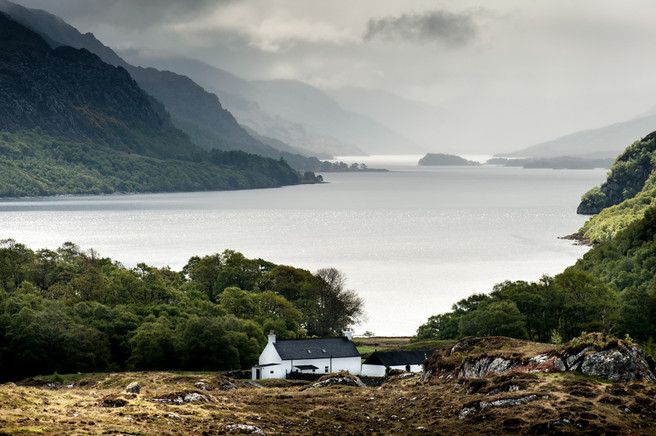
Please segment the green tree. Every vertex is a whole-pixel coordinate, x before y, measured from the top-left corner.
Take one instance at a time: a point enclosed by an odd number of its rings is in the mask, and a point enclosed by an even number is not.
[[[162,316],[156,319],[151,315],[135,330],[133,336],[129,339],[129,343],[131,350],[131,354],[126,363],[129,369],[138,370],[168,370],[181,367],[181,355],[179,351],[179,344],[176,338],[174,329],[169,321],[166,317]]]
[[[600,331],[611,333],[617,325],[618,319],[618,299],[616,293],[601,281],[583,271],[570,267],[560,274],[554,277],[552,286],[555,293],[562,295],[562,311],[560,319],[561,325],[559,331],[564,339],[568,340],[580,335],[584,331]]]
[[[225,369],[236,369],[239,365],[239,351],[230,341],[228,334],[220,322],[215,318],[193,316],[178,326],[177,336],[184,367],[189,370],[206,370],[213,371]]]
[[[489,300],[482,304],[475,310],[471,311],[460,317],[459,324],[459,328],[460,336],[506,336],[521,339],[528,339],[528,334],[526,328],[526,318],[519,310],[514,302],[508,301],[497,301]]]
[[[318,292],[316,303],[316,318],[310,320],[306,326],[307,334],[321,336],[337,336],[354,325],[360,322],[364,315],[363,300],[352,290],[345,289],[346,278],[340,271],[334,268],[325,268],[317,271],[315,275],[319,281]]]

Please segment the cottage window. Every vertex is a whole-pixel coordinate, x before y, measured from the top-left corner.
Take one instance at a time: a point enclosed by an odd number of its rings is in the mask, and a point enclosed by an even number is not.
[[[329,371],[329,366],[325,366],[325,373],[328,373]]]

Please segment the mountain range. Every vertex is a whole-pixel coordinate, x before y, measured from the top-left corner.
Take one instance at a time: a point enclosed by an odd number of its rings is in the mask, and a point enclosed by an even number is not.
[[[144,91],[123,67],[109,65],[88,50],[62,46],[54,48],[40,35],[0,13],[0,196],[50,195],[54,194],[233,189],[277,186],[298,183],[299,175],[284,162],[235,151],[204,150],[189,140],[187,135],[175,127],[163,104]]]
[[[277,159],[282,157],[293,166],[300,169],[310,169],[318,165],[318,159],[307,159],[308,153],[303,154],[290,146],[281,151],[253,137],[237,123],[231,113],[224,109],[216,96],[206,91],[187,77],[171,72],[133,66],[127,63],[111,49],[103,44],[90,33],[83,34],[58,17],[41,10],[29,9],[4,0],[0,0],[0,11],[6,12],[14,19],[42,36],[51,47],[68,46],[85,49],[97,55],[108,64],[125,68],[143,89],[163,103],[166,109],[171,115],[173,123],[190,137],[193,142],[205,149],[232,150],[239,150]]]
[[[509,154],[509,156],[536,157],[579,156],[594,158],[614,158],[624,150],[628,144],[646,136],[656,128],[656,112],[652,110],[626,121],[619,122],[599,128],[586,130],[559,137],[549,141],[533,145]]]
[[[467,147],[467,132],[475,130],[462,119],[445,109],[406,99],[385,91],[351,87],[338,89],[320,89],[295,80],[249,81],[203,62],[178,56],[158,57],[135,50],[117,53],[97,40],[92,33],[83,34],[57,17],[44,11],[24,8],[5,0],[0,0],[0,10],[9,13],[14,19],[40,34],[53,47],[65,45],[77,48],[85,48],[109,64],[124,67],[143,89],[163,103],[173,125],[187,134],[194,143],[205,149],[240,150],[277,159],[281,158],[297,169],[319,169],[318,158],[327,159],[336,156],[378,154],[424,154],[425,150],[458,153],[460,148]],[[540,157],[577,156],[592,158],[617,156],[627,142],[651,132],[656,125],[656,114],[650,112],[629,120],[600,128],[573,133],[513,152],[509,156]]]
[[[355,111],[345,109],[325,91],[296,80],[247,81],[228,72],[200,61],[181,57],[150,57],[131,52],[123,55],[134,63],[153,66],[163,70],[170,70],[187,75],[206,89],[215,93],[240,123],[266,136],[272,137],[295,146],[300,146],[315,153],[325,152],[335,155],[372,154],[406,154],[421,153],[425,150],[412,141],[369,116]]]

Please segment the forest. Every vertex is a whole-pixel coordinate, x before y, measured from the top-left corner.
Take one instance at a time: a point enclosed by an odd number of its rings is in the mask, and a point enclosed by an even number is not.
[[[340,335],[363,316],[363,301],[353,290],[345,289],[345,275],[332,267],[314,272],[246,257],[240,253],[229,250],[211,255],[191,258],[180,272],[141,264],[128,269],[119,262],[101,256],[92,249],[85,251],[68,241],[56,250],[44,249],[33,250],[12,239],[0,240],[0,372],[2,380],[14,380],[40,374],[137,370],[227,370],[248,368],[256,362],[269,330],[274,330],[279,338]]]
[[[656,354],[656,231],[656,207],[647,211],[642,219],[635,221],[610,240],[602,242],[592,248],[574,265],[554,277],[544,276],[538,282],[508,281],[496,285],[490,294],[475,294],[454,304],[451,312],[432,316],[417,330],[417,338],[455,339],[470,335],[475,336],[500,335],[543,342],[561,343],[587,332],[605,332],[637,341],[651,354]]]
[[[16,133],[0,132],[0,197],[41,196],[72,194],[105,194],[109,193],[197,191],[227,189],[269,188],[299,183],[299,175],[283,161],[266,158],[237,151],[218,151],[206,152],[199,149],[196,154],[177,159],[161,159],[129,153],[123,153],[100,144],[79,142],[47,135],[39,127],[29,131],[21,131]]]

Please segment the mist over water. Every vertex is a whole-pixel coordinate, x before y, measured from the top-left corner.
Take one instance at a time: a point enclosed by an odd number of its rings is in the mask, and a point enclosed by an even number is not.
[[[323,173],[326,184],[296,186],[265,190],[99,196],[12,200],[0,202],[0,238],[13,238],[33,249],[58,247],[65,241],[73,241],[84,250],[91,248],[131,268],[140,262],[180,270],[192,255],[206,255],[232,248],[247,256],[308,269],[335,267],[345,272],[349,285],[364,298],[368,320],[356,328],[356,334],[369,330],[378,335],[410,335],[431,315],[450,310],[451,304],[475,292],[489,292],[494,284],[506,280],[538,280],[542,274],[557,274],[588,250],[557,238],[575,232],[587,218],[574,213],[581,194],[604,180],[606,170],[531,170],[497,167],[417,167],[415,159],[372,157],[366,162],[371,168],[387,161],[391,172],[343,173]],[[351,157],[347,162],[365,162]]]

